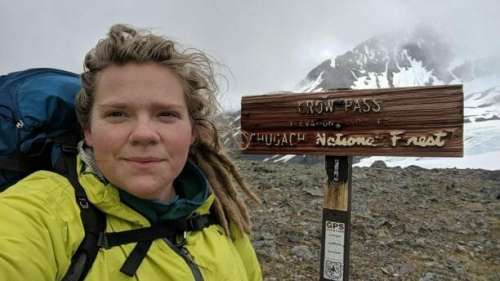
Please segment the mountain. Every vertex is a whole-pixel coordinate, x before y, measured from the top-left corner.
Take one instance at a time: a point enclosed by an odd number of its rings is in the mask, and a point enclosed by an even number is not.
[[[500,161],[494,161],[500,154],[500,144],[494,141],[500,134],[500,107],[500,57],[474,58],[458,57],[446,37],[426,26],[420,26],[411,30],[384,34],[368,39],[346,53],[324,61],[312,69],[298,85],[294,92],[316,92],[339,88],[350,88],[355,89],[460,84],[464,84],[464,120],[466,124],[464,132],[465,157],[461,159],[442,158],[376,157],[364,158],[358,165],[367,166],[377,160],[384,160],[390,165],[420,165],[426,167],[459,167],[466,168],[470,165],[477,168],[500,169]],[[251,156],[252,159],[262,159],[275,162],[315,162],[319,157],[286,155],[276,155],[272,156]],[[233,119],[233,136],[237,136],[239,129],[239,120]],[[485,166],[477,166],[483,161]],[[499,163],[493,165],[488,160]]]
[[[299,85],[297,92],[303,92],[320,91],[338,88],[351,88],[356,89],[438,85],[467,83],[493,75],[500,75],[500,57],[461,61],[454,54],[452,49],[443,36],[426,26],[407,32],[390,33],[374,37],[358,45],[354,49],[334,58],[326,60],[310,71],[305,78]],[[497,76],[496,86],[500,82]]]
[[[326,60],[309,72],[302,83],[301,92],[318,91],[336,88],[376,88],[397,87],[410,84],[426,85],[447,84],[454,79],[454,75],[448,69],[448,65],[453,61],[453,53],[444,39],[430,29],[423,26],[409,32],[389,33],[374,37],[358,45],[354,49],[334,58]]]

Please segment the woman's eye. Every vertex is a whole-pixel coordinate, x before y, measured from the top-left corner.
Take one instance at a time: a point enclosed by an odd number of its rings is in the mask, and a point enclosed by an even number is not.
[[[172,118],[177,118],[181,115],[179,113],[171,111],[164,111],[166,112],[162,112],[158,115],[161,117]]]
[[[119,118],[124,117],[126,116],[125,112],[119,111],[112,111],[107,113],[106,112],[106,117],[115,118]]]

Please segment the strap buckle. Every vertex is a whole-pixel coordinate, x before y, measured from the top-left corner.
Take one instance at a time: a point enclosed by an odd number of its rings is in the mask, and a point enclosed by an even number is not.
[[[186,244],[188,232],[187,231],[183,231],[182,233],[182,237],[181,235],[177,235],[171,238],[172,240],[168,239],[170,238],[166,238],[166,239],[171,241],[174,242],[175,246],[179,248],[183,247]]]
[[[81,208],[86,209],[90,208],[89,207],[89,203],[87,199],[88,198],[79,197],[78,199],[77,197],[78,204],[79,204]]]
[[[199,215],[195,215],[186,220],[186,226],[187,226],[186,230],[195,231],[199,230],[205,226],[205,223],[203,219],[203,216]]]
[[[112,248],[109,245],[108,237],[105,232],[99,232],[98,240],[97,242],[97,246],[103,248],[107,249]]]
[[[78,149],[73,145],[65,144],[61,144],[61,150],[65,153],[76,154],[78,153]]]

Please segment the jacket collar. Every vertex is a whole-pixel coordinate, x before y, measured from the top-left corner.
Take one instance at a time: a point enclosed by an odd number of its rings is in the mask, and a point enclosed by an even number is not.
[[[139,226],[149,226],[150,222],[145,217],[135,210],[120,201],[120,196],[119,189],[112,184],[104,182],[95,174],[86,168],[79,155],[77,159],[77,168],[79,172],[79,180],[85,191],[88,197],[89,201],[106,214],[128,221]],[[214,200],[214,195],[210,194],[206,200],[193,212],[200,214],[207,214]]]

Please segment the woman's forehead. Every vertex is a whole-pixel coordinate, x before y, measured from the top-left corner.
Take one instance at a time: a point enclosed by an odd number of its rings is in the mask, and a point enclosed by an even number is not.
[[[113,65],[103,70],[97,82],[96,89],[96,101],[105,102],[109,100],[114,101],[122,99],[137,99],[137,102],[146,99],[151,99],[160,101],[168,99],[177,100],[184,100],[183,87],[176,75],[171,72],[167,67],[157,64],[148,63],[150,64],[127,64],[123,66],[119,66]]]
[[[129,63],[122,65],[118,65],[114,64],[107,67],[100,71],[97,82],[98,85],[103,83],[110,84],[117,84],[132,81],[149,83],[158,81],[162,81],[166,83],[181,84],[177,75],[168,67],[158,63],[150,62],[148,63]]]

